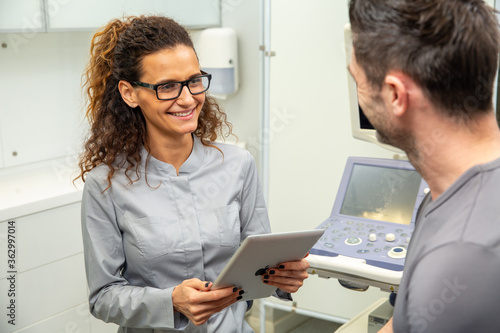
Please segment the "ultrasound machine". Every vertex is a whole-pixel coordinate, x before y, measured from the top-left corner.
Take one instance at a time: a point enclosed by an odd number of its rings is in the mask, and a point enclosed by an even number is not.
[[[428,186],[408,161],[372,158],[350,157],[347,161],[331,214],[318,228],[325,229],[324,236],[312,247],[308,260],[311,266],[310,272],[321,277],[335,277],[346,287],[354,289],[364,289],[368,286],[374,286],[386,291],[396,291],[401,279],[407,248],[413,232],[418,208],[428,191]]]
[[[310,264],[309,272],[325,278],[336,278],[345,287],[357,290],[365,290],[370,286],[377,287],[384,291],[397,291],[402,277],[407,248],[411,240],[418,208],[429,190],[427,184],[408,161],[404,159],[389,159],[358,157],[350,157],[347,161],[331,213],[317,228],[326,229],[323,237],[313,246],[307,259]],[[404,156],[402,152],[393,147],[379,143],[374,129],[364,115],[358,104],[355,81],[349,75],[348,79],[352,132],[355,138],[375,143]],[[346,59],[351,53],[352,41],[349,25],[345,27]]]

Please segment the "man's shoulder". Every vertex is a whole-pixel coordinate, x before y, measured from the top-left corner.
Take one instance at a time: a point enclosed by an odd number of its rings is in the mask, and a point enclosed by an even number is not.
[[[455,242],[446,244],[431,251],[414,263],[409,271],[405,270],[406,277],[403,287],[405,295],[398,296],[407,301],[399,307],[396,300],[397,312],[396,325],[398,329],[404,328],[409,331],[428,332],[500,332],[500,318],[492,315],[491,311],[500,305],[500,290],[497,286],[497,277],[500,273],[500,247],[492,248],[478,243],[464,242]],[[471,329],[470,317],[477,320],[475,329]],[[408,322],[403,322],[400,318],[407,318]]]

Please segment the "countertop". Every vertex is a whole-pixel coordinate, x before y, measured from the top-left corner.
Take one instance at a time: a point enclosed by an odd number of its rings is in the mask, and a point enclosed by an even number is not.
[[[72,156],[26,165],[0,169],[0,222],[57,207],[77,202],[81,200],[83,185],[81,181],[73,183],[73,179],[78,173],[76,157]]]

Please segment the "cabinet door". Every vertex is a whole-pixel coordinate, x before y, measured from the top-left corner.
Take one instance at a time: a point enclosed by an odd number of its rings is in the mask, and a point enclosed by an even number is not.
[[[20,43],[10,40],[15,34],[0,35],[0,44],[5,44],[6,48],[0,48],[0,126],[0,130],[4,167],[10,167],[78,154],[87,123],[83,122],[82,92],[79,78],[85,65],[92,33],[88,32],[72,32],[70,33],[41,33]],[[65,165],[69,168],[74,168],[74,161],[68,161]],[[22,33],[17,37],[23,37]]]
[[[50,6],[51,0],[47,0],[48,31],[75,30],[94,30],[104,25],[113,18],[119,18],[124,16],[137,15],[162,15],[174,18],[180,23],[187,27],[194,28],[220,25],[220,0],[151,0],[147,1],[141,0],[108,0],[104,2],[100,0],[74,1],[67,1],[63,4],[59,4],[53,0],[54,5]]]
[[[45,22],[43,0],[2,0],[0,3],[0,33],[12,32],[29,33],[45,31]]]

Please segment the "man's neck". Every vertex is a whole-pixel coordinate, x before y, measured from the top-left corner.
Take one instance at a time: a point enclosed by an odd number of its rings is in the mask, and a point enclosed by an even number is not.
[[[431,132],[421,132],[417,142],[419,142],[416,152],[408,154],[408,158],[430,186],[433,199],[435,199],[449,187],[465,172],[474,166],[490,162],[500,157],[500,131],[493,115],[480,117],[472,129],[469,124],[458,124],[450,121],[437,123],[426,128],[432,128]]]

